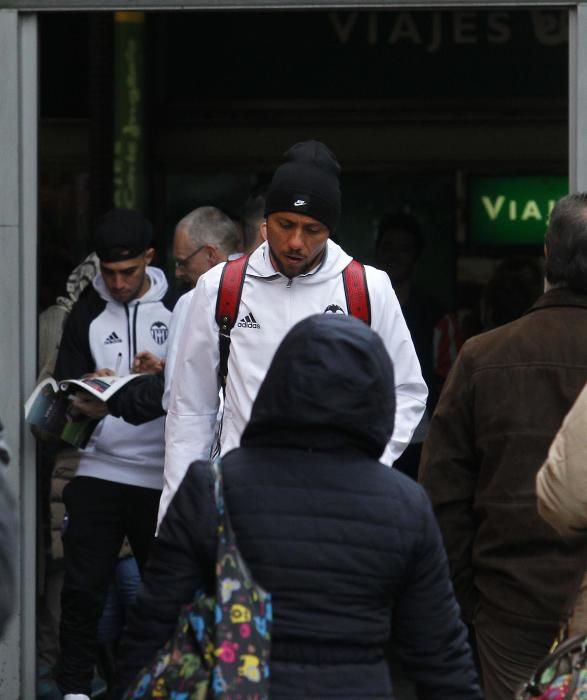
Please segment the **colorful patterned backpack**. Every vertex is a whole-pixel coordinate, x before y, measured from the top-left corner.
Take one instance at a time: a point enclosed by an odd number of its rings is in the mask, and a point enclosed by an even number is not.
[[[540,664],[529,681],[525,683],[516,696],[516,700],[587,700],[587,635],[579,635],[559,644]]]
[[[219,515],[217,559],[216,564],[216,597],[206,596],[203,591],[197,591],[192,601],[182,608],[174,634],[150,665],[141,672],[124,696],[124,700],[207,700],[214,698],[225,700],[269,700],[269,686],[270,629],[272,620],[271,595],[255,583],[238,549],[228,513],[224,506],[222,476],[220,462],[216,461],[210,465],[214,475],[216,504]]]

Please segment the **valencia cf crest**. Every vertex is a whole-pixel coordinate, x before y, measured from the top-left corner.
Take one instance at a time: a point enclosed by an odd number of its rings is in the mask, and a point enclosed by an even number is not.
[[[154,341],[159,345],[163,345],[167,340],[169,331],[167,325],[160,321],[152,323],[150,330],[151,335]]]
[[[345,314],[344,310],[339,306],[334,304],[330,304],[332,305],[327,306],[323,313],[326,313]]]

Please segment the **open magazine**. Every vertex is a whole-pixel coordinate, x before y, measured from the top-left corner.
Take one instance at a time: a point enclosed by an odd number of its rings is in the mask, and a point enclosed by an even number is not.
[[[92,433],[99,421],[72,410],[71,396],[81,390],[87,392],[99,400],[106,401],[129,382],[143,375],[139,374],[130,374],[123,377],[114,376],[94,377],[64,380],[58,383],[50,377],[42,381],[35,389],[25,404],[25,417],[26,421],[76,447],[85,447]]]

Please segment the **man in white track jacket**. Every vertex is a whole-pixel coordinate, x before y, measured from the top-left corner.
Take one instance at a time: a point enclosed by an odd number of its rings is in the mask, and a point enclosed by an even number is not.
[[[85,700],[89,697],[96,653],[96,629],[123,540],[127,536],[138,564],[143,569],[154,532],[162,480],[164,456],[163,416],[137,427],[119,418],[106,416],[97,426],[85,449],[81,451],[77,474],[64,489],[63,498],[68,518],[63,527],[64,561],[65,570],[60,631],[61,655],[56,680],[66,700]],[[108,213],[97,228],[95,238],[96,250],[100,263],[100,272],[74,305],[65,325],[55,370],[57,380],[76,378],[104,369],[123,376],[129,374],[137,353],[148,351],[163,359],[166,355],[171,312],[168,297],[168,283],[162,271],[149,265],[155,252],[150,245],[151,225],[136,212],[119,209]]]
[[[225,404],[221,436],[221,453],[238,446],[258,390],[277,347],[292,326],[309,315],[328,312],[348,313],[342,272],[352,258],[328,238],[340,216],[339,166],[333,154],[321,143],[310,141],[295,145],[286,153],[286,162],[276,170],[267,194],[266,205],[265,242],[250,256],[243,287],[237,322],[232,330]],[[215,318],[217,296],[223,265],[218,265],[200,278],[194,292],[179,345],[166,425],[166,453],[163,491],[159,512],[160,523],[189,465],[196,459],[208,459],[214,442],[218,403],[219,330]],[[404,451],[425,409],[427,392],[413,344],[387,273],[367,266],[365,270],[371,309],[371,326],[382,338],[394,364],[397,404],[394,434],[382,458],[389,465]],[[316,357],[316,364],[337,362],[337,357]]]

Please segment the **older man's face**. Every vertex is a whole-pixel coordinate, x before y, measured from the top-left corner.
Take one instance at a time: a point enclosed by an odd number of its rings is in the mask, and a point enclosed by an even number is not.
[[[211,265],[208,256],[208,246],[196,247],[190,238],[184,227],[178,226],[175,231],[173,243],[173,254],[175,261],[175,272],[176,278],[184,282],[191,288],[195,287],[196,283],[200,276],[210,269]]]

